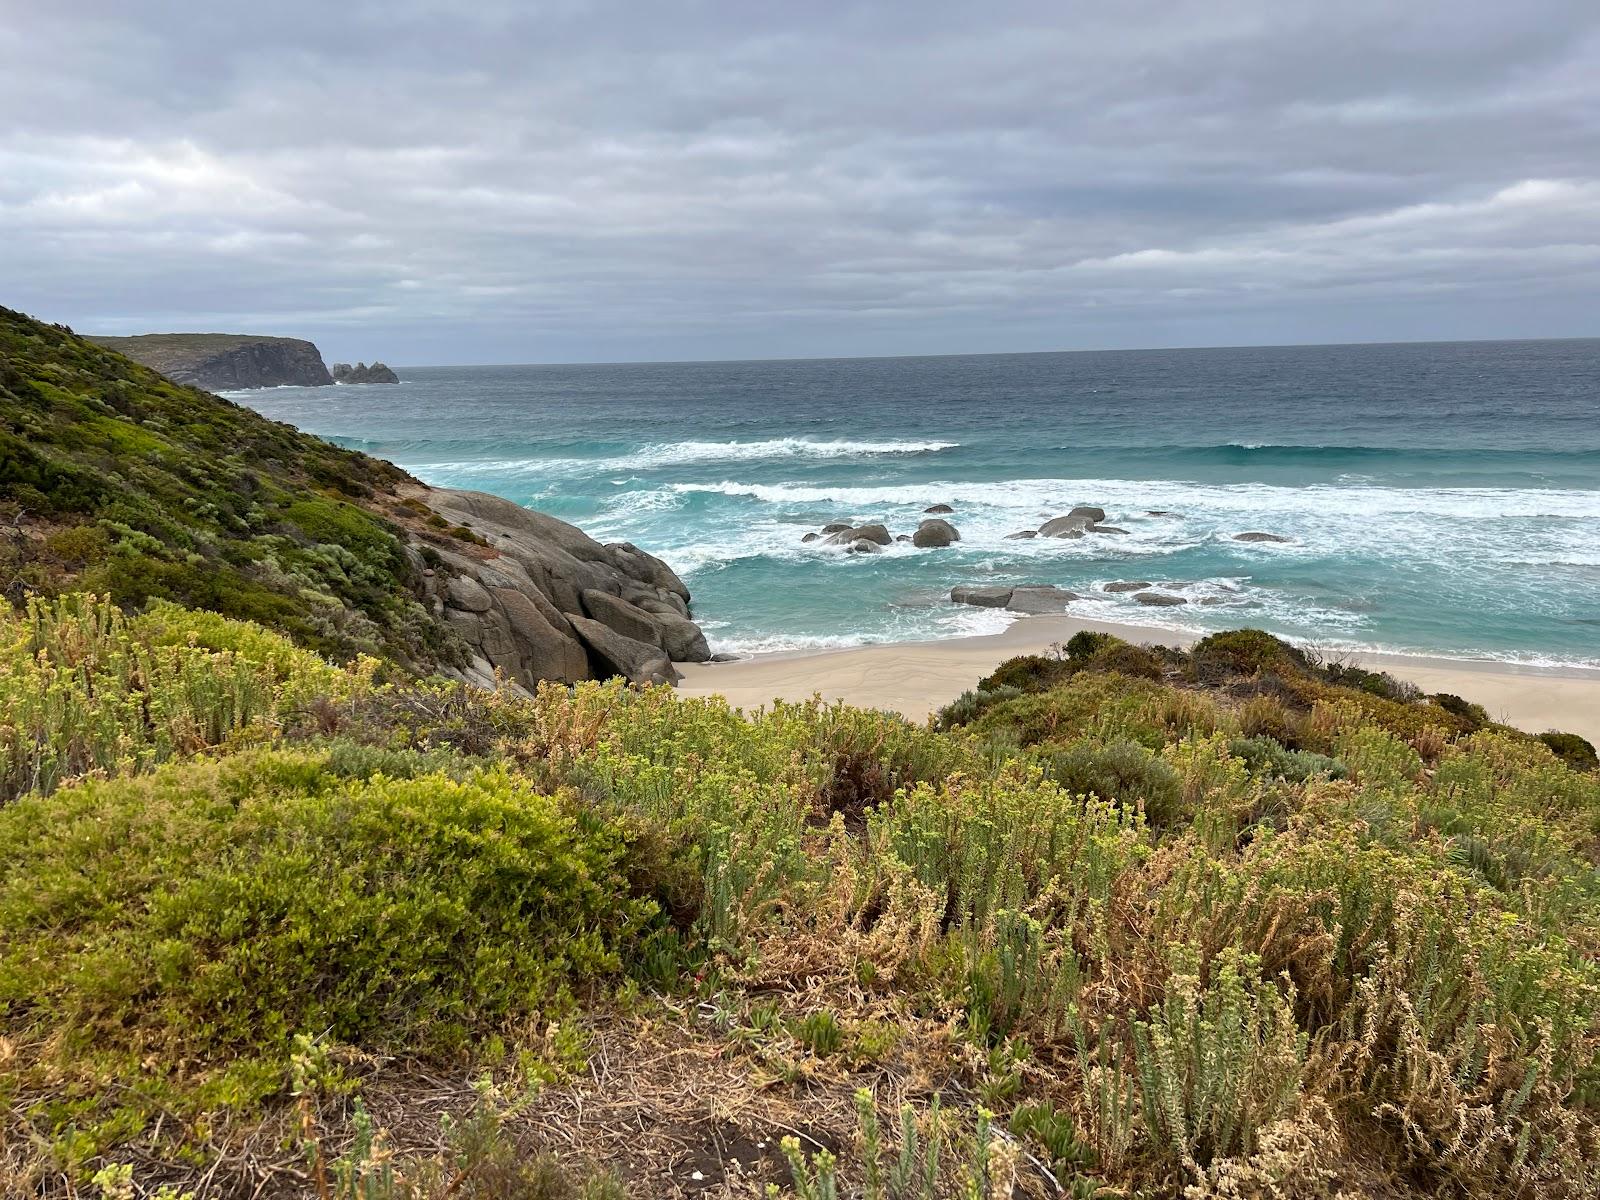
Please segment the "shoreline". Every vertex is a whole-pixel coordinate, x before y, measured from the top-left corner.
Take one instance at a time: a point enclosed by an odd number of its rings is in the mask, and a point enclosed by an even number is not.
[[[736,707],[752,709],[777,699],[803,701],[815,694],[865,707],[888,709],[920,722],[970,688],[1002,661],[1016,655],[1041,652],[1083,630],[1111,633],[1136,644],[1151,643],[1186,648],[1201,636],[1177,628],[1123,624],[1054,614],[1023,617],[999,633],[917,642],[881,643],[839,649],[783,651],[722,663],[678,664],[683,679],[677,691],[684,696],[722,696]],[[1427,693],[1450,692],[1483,706],[1495,720],[1532,733],[1554,730],[1576,733],[1600,745],[1600,670],[1566,666],[1542,667],[1483,659],[1454,659],[1390,653],[1350,653],[1350,660],[1410,681]]]

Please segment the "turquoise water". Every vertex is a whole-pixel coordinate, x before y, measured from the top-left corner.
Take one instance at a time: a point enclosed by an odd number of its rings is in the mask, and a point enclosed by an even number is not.
[[[432,484],[487,490],[573,521],[603,540],[631,540],[665,558],[685,577],[714,647],[739,653],[993,632],[1011,618],[948,603],[949,588],[961,582],[1051,583],[1089,594],[1074,610],[1099,619],[1211,629],[1251,624],[1324,644],[1529,661],[1600,664],[1600,340],[675,364],[410,368],[399,387],[280,389],[236,395],[269,415],[398,463]],[[947,551],[897,547],[870,557],[801,544],[801,535],[831,520],[885,521],[895,533],[912,531],[927,505],[950,503],[963,541]],[[1128,535],[1010,542],[1003,538],[1079,504],[1099,504]],[[1147,580],[1190,601],[1183,608],[1149,609],[1096,588],[1117,579]],[[1287,536],[1292,544],[1240,544],[1231,535],[1253,529]]]

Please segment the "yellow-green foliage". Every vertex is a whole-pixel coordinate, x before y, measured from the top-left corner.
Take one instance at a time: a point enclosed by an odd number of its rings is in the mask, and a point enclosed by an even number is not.
[[[128,621],[110,601],[76,594],[54,601],[31,600],[23,610],[0,605],[0,803],[28,791],[47,792],[74,776],[130,773],[208,747],[243,744],[270,736],[277,724],[318,696],[346,695],[360,685],[360,675],[341,671],[258,626],[164,605],[145,616]]]
[[[1083,1196],[1105,1183],[1128,1194],[1295,1195],[1288,1185],[1358,1194],[1378,1176],[1398,1195],[1589,1197],[1600,1174],[1600,776],[1572,768],[1539,740],[1496,727],[1469,732],[1433,721],[1438,705],[1360,693],[1317,679],[1314,701],[1280,700],[1292,748],[1261,732],[1261,664],[1238,692],[1182,688],[1085,665],[1035,694],[995,693],[971,726],[946,732],[818,701],[741,715],[724,703],[609,683],[543,687],[532,697],[432,682],[378,685],[304,657],[262,631],[166,608],[129,621],[91,604],[7,617],[12,672],[75,663],[66,694],[97,699],[125,656],[177,654],[185,670],[257,671],[260,719],[239,726],[228,691],[195,689],[188,718],[220,753],[258,737],[337,736],[332,743],[240,753],[30,794],[0,811],[0,1007],[22,1051],[12,1096],[51,1095],[43,1081],[72,1079],[74,1102],[22,1101],[23,1140],[77,1128],[93,1149],[130,1136],[157,1108],[190,1112],[258,1101],[281,1088],[293,1035],[312,1032],[376,1051],[459,1055],[481,1034],[500,1045],[536,1013],[624,975],[667,992],[714,985],[720,998],[759,978],[763,1026],[805,1052],[797,1074],[877,1070],[933,1027],[950,1057],[932,1066],[1052,1150]],[[143,683],[100,712],[96,744],[154,740]],[[840,1156],[841,1187],[900,1162],[887,1150]],[[286,707],[341,696],[326,720],[278,725]],[[115,1099],[141,1067],[155,1089],[136,1102]]]
[[[115,1077],[183,1071],[191,1085],[221,1075],[216,1095],[247,1099],[280,1086],[292,1035],[305,1031],[341,1042],[413,1052],[449,1050],[507,1017],[536,1011],[588,980],[621,971],[620,950],[634,939],[655,906],[626,896],[625,837],[617,827],[496,768],[449,776],[345,778],[330,752],[255,751],[219,760],[169,766],[140,779],[96,782],[18,801],[0,813],[0,1000],[12,1032],[52,1035],[51,1057],[98,1062]]]

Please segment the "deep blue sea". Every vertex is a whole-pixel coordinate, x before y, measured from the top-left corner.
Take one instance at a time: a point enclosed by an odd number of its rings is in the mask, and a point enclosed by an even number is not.
[[[948,602],[950,587],[962,582],[1054,583],[1086,594],[1074,610],[1099,619],[1211,629],[1254,625],[1328,645],[1600,665],[1600,340],[1575,340],[702,363],[408,368],[400,386],[285,388],[234,395],[268,415],[401,465],[430,483],[490,491],[572,521],[602,540],[630,540],[664,557],[687,581],[714,647],[740,653],[992,632],[1009,617]],[[963,540],[948,551],[897,547],[865,557],[800,542],[827,521],[880,522],[909,533],[929,504],[950,503]],[[1003,539],[1080,504],[1100,505],[1127,535],[1092,535],[1076,541]],[[1098,590],[1099,583],[1145,579],[1191,603],[1153,610]],[[1232,535],[1256,529],[1292,538],[1291,544],[1242,544]]]

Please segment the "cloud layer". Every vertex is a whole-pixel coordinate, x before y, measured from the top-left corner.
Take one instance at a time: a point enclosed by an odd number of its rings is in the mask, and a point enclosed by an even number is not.
[[[343,3],[68,0],[49,6],[0,0],[0,301],[90,330],[233,329],[314,336],[331,355],[417,362],[726,357],[1600,333],[1600,8],[1591,1],[1160,0],[1101,3],[608,3],[409,0]]]

